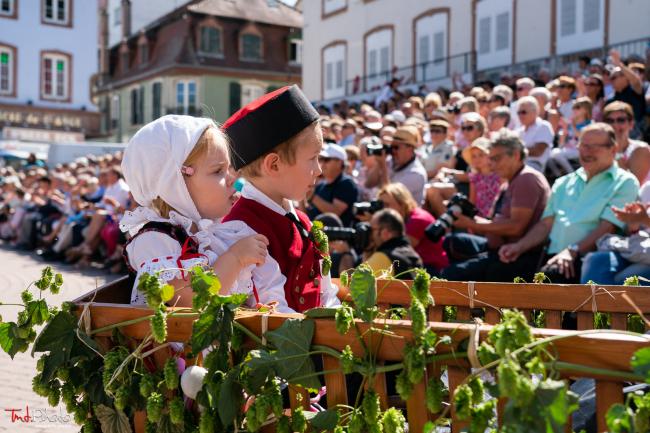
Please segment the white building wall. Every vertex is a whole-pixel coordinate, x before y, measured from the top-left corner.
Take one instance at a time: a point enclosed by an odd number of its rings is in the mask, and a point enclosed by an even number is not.
[[[650,37],[650,0],[610,0],[609,27],[608,38],[608,42],[612,44]]]
[[[131,33],[134,34],[152,22],[188,2],[188,0],[131,0]],[[121,42],[122,37],[121,16],[121,8],[122,0],[108,0],[107,9],[109,21],[109,47],[112,47]]]
[[[0,41],[16,46],[17,68],[17,80],[16,97],[0,97],[0,103],[23,105],[30,101],[36,106],[54,108],[79,109],[83,107],[90,111],[96,111],[96,107],[91,103],[90,86],[91,76],[97,72],[98,4],[94,0],[73,1],[72,27],[66,27],[41,24],[41,2],[37,0],[18,0],[18,20],[0,18]],[[72,55],[71,102],[40,101],[40,75],[41,71],[40,56],[42,50],[62,51]]]
[[[551,52],[551,0],[516,0],[516,7],[515,49],[515,62],[523,62],[549,56]]]
[[[511,1],[499,0],[483,0],[477,3],[476,12],[476,42],[475,46],[477,51],[477,69],[479,70],[507,65],[512,62],[512,57],[513,37],[512,33],[513,21],[513,4]]]
[[[347,41],[346,78],[351,81],[355,76],[364,77],[364,35],[373,28],[385,25],[394,25],[394,55],[392,63],[399,68],[410,67],[414,62],[413,27],[415,18],[428,10],[436,8],[449,8],[451,12],[449,30],[450,35],[449,48],[449,55],[471,52],[471,0],[377,0],[367,3],[362,0],[347,0],[347,10],[322,19],[322,0],[309,0],[302,3],[305,22],[303,33],[304,43],[303,76],[303,85],[305,93],[310,99],[319,100],[323,98],[321,76],[325,77],[321,63],[322,48],[334,41],[339,40]]]

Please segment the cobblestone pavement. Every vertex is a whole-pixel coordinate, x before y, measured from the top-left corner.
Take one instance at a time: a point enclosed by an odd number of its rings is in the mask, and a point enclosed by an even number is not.
[[[45,399],[38,396],[31,390],[31,379],[35,375],[36,359],[31,357],[29,352],[17,354],[13,360],[6,354],[0,350],[0,432],[21,432],[38,433],[42,432],[69,433],[76,432],[80,429],[66,412],[63,403],[57,408],[50,407]],[[0,244],[0,301],[7,303],[20,302],[20,292],[39,277],[42,269],[47,264],[34,254],[13,250]],[[58,306],[64,301],[73,299],[84,293],[118,277],[100,270],[94,269],[79,271],[70,266],[52,264],[54,271],[63,273],[64,285],[59,294],[46,296],[48,304]],[[6,321],[14,321],[20,307],[0,306],[0,314]],[[18,420],[11,421],[11,409],[17,409],[15,415],[25,416],[27,406],[29,406],[29,414],[36,419],[30,423],[22,423]]]

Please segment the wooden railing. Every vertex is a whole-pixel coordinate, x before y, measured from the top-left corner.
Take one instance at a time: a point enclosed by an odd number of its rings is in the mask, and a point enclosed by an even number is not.
[[[642,313],[650,312],[650,293],[643,287],[559,285],[449,282],[432,282],[430,290],[437,304],[429,310],[430,326],[439,336],[449,335],[452,345],[441,347],[438,354],[449,353],[478,329],[481,340],[485,339],[492,325],[482,324],[440,322],[444,306],[458,306],[458,320],[470,319],[470,308],[485,308],[485,322],[498,323],[501,308],[517,308],[525,311],[533,309],[546,311],[546,328],[560,328],[562,311],[577,311],[579,329],[593,329],[593,311],[611,313],[612,329],[625,329],[627,315],[637,311],[623,296],[624,292]],[[636,350],[650,345],[650,337],[626,335],[596,331],[590,334],[578,335],[571,331],[540,328],[533,330],[535,338],[566,336],[553,343],[563,378],[589,377],[596,380],[596,400],[598,432],[606,432],[605,413],[613,403],[623,403],[623,384],[634,378],[630,365],[630,359]],[[81,308],[93,298],[93,303],[87,306],[91,328],[95,330],[128,320],[135,321],[149,316],[149,308],[125,305],[131,286],[127,280],[121,280],[80,297],[75,301]],[[450,393],[470,374],[470,367],[466,359],[451,356],[445,360],[428,366],[424,380],[416,385],[410,398],[405,403],[410,431],[420,432],[427,421],[436,419],[439,414],[428,413],[425,404],[425,389],[428,378],[447,370]],[[376,350],[378,363],[402,361],[404,345],[412,339],[410,321],[382,321],[378,327],[388,323],[396,336],[380,338],[372,332],[368,332],[369,324],[357,323],[368,347]],[[340,351],[350,345],[356,356],[363,356],[364,352],[354,331],[342,336],[336,332],[334,319],[314,319],[316,323],[313,344],[327,346]],[[379,280],[377,284],[379,306],[408,305],[410,301],[408,290],[410,282]],[[324,375],[327,392],[328,405],[348,404],[345,377],[341,372],[331,372]],[[192,324],[196,317],[168,317],[168,341],[188,341],[192,331]],[[238,316],[237,320],[259,337],[262,333],[262,314],[247,312]],[[148,319],[120,328],[125,335],[139,340],[145,338],[150,332]],[[374,385],[384,408],[389,404],[385,375],[379,374]],[[268,330],[277,329],[288,318],[302,318],[302,315],[273,314],[267,317]],[[338,358],[323,356],[323,370],[340,370]],[[465,425],[457,420],[452,406],[452,432],[458,432]],[[572,370],[568,364],[578,364],[591,368],[590,374]],[[111,330],[95,333],[94,337],[111,337]],[[339,295],[344,300],[349,298],[346,288],[341,288]],[[617,370],[628,375],[613,375],[600,370]],[[292,406],[298,405],[297,399],[291,398]],[[473,296],[468,292],[473,287]]]
[[[443,320],[443,306],[457,306],[457,321],[470,321],[472,308],[481,308],[485,310],[484,322],[496,325],[500,319],[500,308],[515,308],[525,313],[535,310],[544,311],[546,320],[545,328],[561,329],[562,312],[577,312],[577,330],[593,329],[594,311],[611,314],[611,329],[625,330],[627,325],[627,315],[639,312],[623,297],[624,293],[644,315],[650,313],[650,288],[637,286],[611,286],[595,285],[592,293],[592,285],[533,284],[521,283],[464,282],[434,281],[430,283],[430,290],[436,305],[429,308],[429,320],[438,322]],[[393,305],[408,306],[410,302],[409,289],[413,281],[377,280],[378,304],[382,307]],[[335,279],[335,284],[339,285],[339,298],[343,300],[351,300],[348,290]]]

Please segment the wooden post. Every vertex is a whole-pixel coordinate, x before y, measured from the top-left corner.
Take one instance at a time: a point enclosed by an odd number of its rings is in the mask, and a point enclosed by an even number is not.
[[[594,328],[594,314],[589,312],[577,312],[577,330],[590,330]]]
[[[499,323],[501,318],[500,312],[490,307],[486,307],[485,322],[489,324],[494,325]]]
[[[345,376],[342,372],[335,372],[333,373],[326,373],[324,376],[325,384],[327,388],[327,402],[329,407],[333,407],[338,404],[346,405],[348,403],[347,398],[347,392]],[[323,355],[323,371],[340,369],[340,364],[337,358],[327,355]]]
[[[425,380],[423,380],[414,386],[412,393],[406,403],[409,427],[409,431],[418,432],[422,432],[425,424],[428,419],[428,411],[426,407],[426,399],[425,395],[426,389],[426,384]]]
[[[611,316],[611,329],[618,330],[626,330],[627,328],[627,314],[623,313],[612,313]]]
[[[453,366],[448,366],[448,371],[449,393],[450,399],[452,420],[451,421],[451,433],[460,433],[462,429],[467,427],[467,422],[462,422],[457,419],[455,406],[453,404],[455,390],[466,377],[468,373],[465,369]]]
[[[608,430],[605,416],[608,409],[614,404],[619,403],[623,403],[623,384],[619,382],[606,381],[602,380],[596,380],[596,405],[597,427],[597,431],[600,433],[609,431]]]
[[[562,312],[555,310],[545,310],[546,316],[546,320],[545,327],[552,329],[561,329],[562,319]]]

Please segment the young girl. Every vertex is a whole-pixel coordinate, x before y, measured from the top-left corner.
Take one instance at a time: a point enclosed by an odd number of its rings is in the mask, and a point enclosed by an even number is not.
[[[220,280],[223,294],[234,291],[247,291],[249,287],[239,287],[237,282],[240,272],[265,261],[268,241],[263,235],[248,236],[235,242],[228,242],[229,233],[239,230],[234,224],[224,225],[216,222],[230,210],[235,198],[234,177],[231,169],[227,139],[212,120],[187,116],[168,115],[151,122],[136,133],[125,150],[122,165],[124,176],[139,207],[126,213],[120,222],[120,228],[132,236],[125,248],[126,264],[137,274],[131,300],[131,304],[145,304],[144,295],[136,289],[141,274],[158,272],[161,283],[174,285],[177,295],[169,303],[178,306],[191,306],[192,292],[186,271],[197,265],[212,268]]]
[[[473,141],[471,145],[463,151],[462,156],[472,168],[472,172],[468,173],[470,186],[469,199],[477,208],[481,217],[490,217],[493,203],[499,191],[502,180],[490,167],[488,157],[490,143],[488,139],[482,137]]]
[[[549,166],[555,175],[559,176],[573,172],[574,170],[569,160],[577,160],[579,156],[577,148],[580,132],[584,127],[592,123],[592,101],[587,97],[580,97],[573,103],[572,110],[571,123],[567,125],[562,119],[559,123],[562,125],[563,133],[560,137],[559,147],[551,150],[551,158]]]

